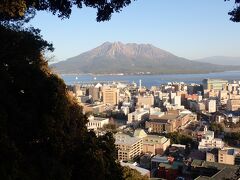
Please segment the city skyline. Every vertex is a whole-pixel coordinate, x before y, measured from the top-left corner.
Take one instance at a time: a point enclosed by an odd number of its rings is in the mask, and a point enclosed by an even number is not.
[[[240,56],[237,47],[240,38],[237,36],[240,29],[239,24],[231,22],[227,13],[235,6],[233,1],[228,2],[213,0],[210,2],[206,0],[194,3],[189,0],[179,1],[175,0],[170,2],[166,2],[162,1],[158,2],[147,3],[147,1],[134,1],[127,7],[122,10],[122,12],[113,14],[111,21],[98,23],[96,20],[96,11],[89,8],[84,8],[80,10],[74,9],[70,19],[61,20],[49,13],[37,13],[36,17],[29,23],[35,27],[42,29],[41,33],[46,40],[53,43],[55,51],[49,55],[54,57],[54,61],[64,60],[82,53],[95,47],[106,41],[114,42],[119,41],[126,43],[148,43],[160,48],[171,52],[181,57],[192,59],[196,59],[211,56],[216,56],[220,55],[227,56]]]

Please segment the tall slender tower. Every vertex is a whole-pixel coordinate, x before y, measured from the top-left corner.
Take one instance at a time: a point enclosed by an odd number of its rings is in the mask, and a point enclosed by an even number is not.
[[[142,88],[142,82],[140,78],[139,83],[139,90],[143,89]]]

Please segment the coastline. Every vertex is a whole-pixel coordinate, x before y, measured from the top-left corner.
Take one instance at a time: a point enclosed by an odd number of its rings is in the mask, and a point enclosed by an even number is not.
[[[145,76],[158,75],[180,75],[197,74],[195,75],[202,74],[212,74],[217,73],[236,72],[240,72],[240,70],[234,70],[230,71],[214,71],[208,72],[210,71],[206,72],[194,72],[196,73],[191,72],[187,72],[183,73],[181,72],[177,73],[179,72],[171,73],[95,73],[97,74],[93,73],[56,73],[62,76],[79,76],[83,75],[86,76],[84,75],[95,76],[137,76],[141,75]]]

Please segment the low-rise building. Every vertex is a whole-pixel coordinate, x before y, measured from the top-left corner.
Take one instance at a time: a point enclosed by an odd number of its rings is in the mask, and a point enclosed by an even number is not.
[[[172,132],[176,131],[188,123],[192,118],[191,119],[191,114],[182,114],[178,111],[177,113],[168,113],[159,117],[160,118],[155,119],[151,119],[145,123],[145,127],[151,132],[161,133],[168,132]]]
[[[98,114],[104,112],[106,108],[107,107],[103,104],[83,104],[83,112],[85,113],[89,113],[89,112],[94,114]]]
[[[142,146],[143,153],[147,153],[155,155],[156,154],[163,154],[163,153],[170,145],[170,139],[167,138],[163,136],[153,135],[147,135],[144,131],[143,129],[136,129],[134,133],[134,137],[138,137],[143,139],[143,148]]]
[[[206,153],[206,161],[211,162],[217,162],[223,164],[235,165],[236,159],[237,159],[238,151],[236,149],[232,148],[226,148],[222,149],[214,149],[209,152]]]
[[[133,112],[128,114],[128,119],[127,124],[139,122],[145,120],[149,117],[149,111],[147,110],[141,109],[139,109]]]
[[[87,126],[87,129],[92,130],[96,130],[102,128],[103,128],[104,125],[109,123],[109,119],[107,118],[103,118],[99,117],[89,116],[88,118],[88,122],[86,126]]]
[[[224,142],[219,138],[215,138],[214,135],[214,131],[211,131],[207,130],[207,127],[204,128],[203,136],[200,142],[199,143],[198,149],[201,150],[210,150],[214,148],[222,149],[224,146]]]
[[[197,160],[195,158],[191,164],[191,176],[194,180],[194,178],[204,180],[210,179],[214,180],[225,179],[238,179],[237,174],[236,174],[239,169],[239,166],[231,165],[227,164],[223,164],[215,162],[209,162],[201,160]]]
[[[218,153],[218,162],[220,163],[234,165],[235,163],[235,154],[236,156],[235,151],[234,149],[221,149],[223,150],[219,150]]]
[[[146,176],[146,177],[150,178],[150,171],[144,168],[139,167],[134,164],[122,162],[120,162],[121,166],[126,166],[139,172],[142,176]]]

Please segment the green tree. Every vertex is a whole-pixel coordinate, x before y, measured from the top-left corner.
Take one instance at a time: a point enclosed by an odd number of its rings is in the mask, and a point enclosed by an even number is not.
[[[112,134],[108,133],[103,136],[97,137],[94,132],[88,132],[85,125],[88,119],[82,114],[82,110],[75,100],[68,94],[65,83],[56,75],[51,72],[42,53],[47,50],[53,50],[52,46],[42,39],[39,34],[39,30],[32,29],[16,29],[13,27],[0,26],[0,80],[1,84],[0,93],[0,179],[22,179],[26,180],[35,179],[103,179],[123,179],[121,166],[116,162],[116,151]]]
[[[234,22],[240,22],[240,0],[235,0],[235,6],[233,10],[228,13],[231,17],[230,20]],[[224,0],[227,1],[231,1],[229,0]]]
[[[124,168],[123,166],[123,176],[125,180],[147,180],[150,179],[146,176],[142,176],[137,170],[133,169],[132,169],[129,167],[125,166]]]
[[[80,9],[84,6],[93,8],[97,9],[97,21],[101,21],[110,20],[112,13],[116,12],[120,12],[122,8],[130,4],[132,0],[2,0],[0,4],[0,20],[20,20],[27,19],[34,16],[36,11],[47,11],[57,15],[61,18],[69,18],[71,14],[73,6],[75,6]]]
[[[101,21],[110,20],[112,13],[121,11],[123,7],[128,6],[133,0],[2,0],[0,4],[0,21],[5,20],[19,20],[28,19],[34,16],[36,11],[47,11],[57,15],[61,18],[69,18],[71,14],[73,6],[75,6],[80,9],[84,6],[93,8],[97,9],[97,21]],[[235,0],[235,6],[233,10],[229,12],[230,18],[233,22],[240,22],[240,0]],[[229,0],[223,0],[226,1],[231,1]]]
[[[224,136],[224,141],[228,143],[228,145],[234,146],[238,146],[239,148],[240,144],[240,132],[232,132],[230,133],[225,133]]]
[[[184,135],[177,132],[174,132],[166,134],[166,137],[169,138],[170,138],[171,144],[176,144],[191,145],[192,147],[196,144],[195,143],[191,137],[191,136]]]
[[[222,125],[218,123],[211,123],[209,127],[210,130],[215,132],[216,134],[217,135],[218,135],[223,132],[224,132],[224,129]]]

